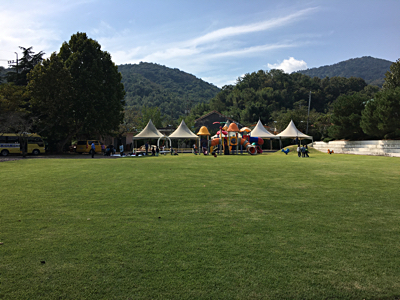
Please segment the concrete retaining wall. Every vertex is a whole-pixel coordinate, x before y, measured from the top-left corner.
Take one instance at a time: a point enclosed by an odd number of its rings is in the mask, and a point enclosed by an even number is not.
[[[329,148],[329,150],[334,151],[334,153],[348,154],[367,155],[391,156],[396,157],[400,157],[400,140],[368,140],[366,141],[331,141],[327,143],[323,142],[314,142],[314,148],[322,152],[327,152]]]

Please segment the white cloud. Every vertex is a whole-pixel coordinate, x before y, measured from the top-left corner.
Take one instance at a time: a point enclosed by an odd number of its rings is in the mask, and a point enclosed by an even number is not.
[[[231,27],[227,27],[212,31],[196,38],[174,42],[165,43],[152,41],[145,46],[139,47],[128,56],[125,56],[124,62],[135,63],[139,61],[148,61],[155,62],[172,66],[177,63],[181,66],[185,63],[192,66],[196,65],[203,69],[207,66],[211,68],[216,59],[220,60],[224,58],[235,57],[242,57],[258,55],[274,50],[300,46],[292,41],[281,41],[271,44],[253,46],[245,47],[245,42],[236,40],[233,36],[246,35],[250,33],[269,30],[278,27],[284,26],[297,21],[308,14],[315,12],[319,8],[308,8],[296,12],[283,17],[266,20],[266,21]],[[125,50],[119,49],[119,40],[137,40],[130,36],[132,33],[128,31],[126,33],[113,35],[111,38],[100,38],[100,41],[105,43],[108,47],[110,52],[114,53],[118,50],[118,55],[113,55],[117,59],[117,63],[121,63],[122,52],[130,52]],[[102,23],[100,27],[105,27]]]
[[[249,56],[249,55],[274,50],[284,48],[294,47],[297,45],[286,43],[288,44],[283,44],[277,43],[279,44],[264,45],[251,47],[240,49],[230,51],[222,52],[211,55],[209,56],[215,58],[234,56]]]
[[[316,10],[318,8],[308,8],[286,16],[285,17],[277,18],[247,25],[238,26],[222,28],[206,34],[202,36],[189,41],[189,44],[194,46],[211,42],[214,42],[232,36],[268,30],[277,27],[284,26],[295,21],[299,18],[307,14]]]
[[[2,31],[0,35],[0,65],[7,66],[6,60],[15,59],[14,51],[19,51],[18,46],[28,47],[33,46],[33,52],[44,51],[47,57],[54,51],[59,49],[63,41],[68,40],[72,33],[79,31],[88,32],[90,37],[98,41],[102,46],[102,50],[108,51],[116,64],[135,63],[142,61],[153,62],[180,69],[200,77],[204,77],[218,86],[235,82],[237,75],[243,72],[243,65],[256,56],[261,66],[266,63],[265,59],[279,50],[302,47],[311,37],[304,38],[300,40],[297,35],[293,40],[290,35],[278,36],[273,31],[287,27],[308,17],[321,8],[315,7],[289,12],[285,15],[281,14],[274,18],[265,19],[260,22],[244,23],[233,26],[222,25],[218,27],[213,27],[225,21],[221,18],[210,27],[210,19],[201,25],[200,31],[179,30],[175,31],[174,23],[164,30],[165,25],[163,24],[148,30],[135,25],[137,21],[133,18],[114,22],[112,18],[99,16],[94,14],[95,10],[88,10],[90,2],[96,4],[97,0],[62,0],[58,1],[42,0],[40,4],[26,11],[19,8],[27,4],[28,0],[15,0],[15,5],[11,6],[0,3],[0,27]],[[278,66],[286,71],[290,70],[285,64],[294,66],[300,62],[290,58]],[[80,17],[73,22],[67,22],[75,13]],[[227,72],[232,67],[238,68],[238,74],[234,70]],[[185,37],[178,36],[183,33]]]
[[[45,57],[48,57],[53,52],[58,50],[63,40],[63,36],[62,29],[57,25],[58,19],[78,6],[92,1],[93,0],[69,1],[56,2],[47,0],[32,5],[26,1],[21,0],[19,1],[14,1],[13,5],[5,3],[0,3],[0,26],[1,30],[0,39],[0,65],[4,67],[8,66],[5,60],[15,59],[15,52],[21,53],[19,46],[27,48],[32,46],[35,53],[42,51],[46,52]],[[23,8],[29,7],[28,10]]]
[[[293,57],[291,57],[288,59],[283,60],[283,62],[276,64],[269,64],[268,62],[268,67],[271,69],[280,69],[289,74],[295,71],[307,69],[307,63],[303,60],[297,60]]]

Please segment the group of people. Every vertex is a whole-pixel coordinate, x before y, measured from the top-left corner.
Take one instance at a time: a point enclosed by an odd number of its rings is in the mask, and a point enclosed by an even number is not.
[[[113,145],[112,146],[111,144],[106,147],[104,146],[106,145],[102,145],[102,149],[103,155],[108,156],[114,155],[116,152],[116,151]]]
[[[155,146],[151,147],[150,153],[151,151],[151,156],[159,156],[160,150],[160,149],[157,144],[157,146],[153,147]],[[145,146],[146,155],[149,155],[149,148],[150,146],[146,141]],[[178,155],[177,151],[175,150],[171,147],[170,150],[171,155]],[[165,156],[165,147],[163,144],[161,147],[162,152]]]
[[[150,155],[155,156],[159,156],[160,150],[160,149],[157,144],[156,148],[155,146],[151,147],[151,152],[152,154]],[[147,141],[145,144],[145,147],[146,155],[148,155],[149,149],[149,145]],[[162,146],[163,148],[164,150],[164,146]]]
[[[158,146],[154,147],[152,147],[151,152],[152,152],[152,156],[159,156],[159,154],[160,150]]]
[[[308,146],[306,145],[303,146],[299,144],[298,145],[297,149],[298,157],[309,157],[309,155]]]

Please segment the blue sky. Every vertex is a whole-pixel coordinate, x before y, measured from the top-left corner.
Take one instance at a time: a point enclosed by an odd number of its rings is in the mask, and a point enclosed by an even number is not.
[[[45,51],[45,57],[60,49],[62,43],[69,40],[73,33],[84,32],[100,43],[103,50],[108,51],[116,64],[151,62],[179,69],[220,87],[226,84],[232,84],[242,75],[263,69],[280,68],[286,72],[332,64],[352,58],[368,56],[395,61],[400,57],[400,4],[400,0],[324,1],[276,1],[262,0],[233,1],[151,0],[110,1],[90,0],[39,0],[35,1],[21,0],[3,0],[0,4],[0,65],[7,67],[7,60],[15,59],[14,51],[20,53],[18,46],[33,47],[34,52]]]

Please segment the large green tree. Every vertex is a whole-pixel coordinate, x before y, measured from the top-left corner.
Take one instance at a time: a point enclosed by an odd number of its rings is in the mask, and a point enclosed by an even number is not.
[[[18,47],[22,50],[22,57],[16,63],[11,66],[12,71],[7,73],[7,81],[15,83],[17,85],[21,85],[25,86],[28,84],[28,80],[27,76],[30,71],[38,64],[40,64],[43,60],[43,56],[45,53],[41,51],[35,54],[32,50],[33,47],[26,48],[22,47]]]
[[[146,126],[151,118],[152,122],[156,128],[160,128],[163,127],[163,123],[164,119],[159,108],[157,107],[148,107],[144,106],[141,111],[142,115],[141,121],[142,119],[141,125],[143,129]]]
[[[29,94],[25,86],[18,86],[13,83],[9,83],[5,84],[0,84],[0,135],[3,133],[14,133],[21,137],[22,149],[24,158],[26,156],[26,152],[27,132],[31,131],[33,124],[33,119],[29,110],[28,109]]]
[[[400,137],[400,86],[393,89],[385,89],[380,92],[375,94],[375,97],[367,102],[365,109],[362,114],[361,126],[365,133],[378,138],[383,138],[387,139]]]
[[[361,119],[361,115],[364,108],[365,104],[369,99],[368,95],[360,93],[356,93],[349,95],[343,95],[339,96],[337,100],[332,104],[332,110],[331,121],[333,124],[329,129],[329,135],[336,139],[351,139],[353,140],[365,138],[366,136],[362,129],[360,125]]]
[[[385,80],[383,86],[383,90],[375,94],[373,98],[367,102],[365,109],[362,114],[361,126],[364,132],[372,136],[379,138],[400,138],[400,59],[399,59],[390,66],[390,72],[385,73]]]
[[[75,137],[79,138],[84,137],[91,138],[107,134],[117,129],[123,120],[124,94],[124,89],[118,69],[112,61],[109,53],[101,50],[100,44],[96,41],[87,37],[86,33],[77,33],[72,36],[69,42],[64,42],[58,54],[54,54],[47,60],[36,67],[29,75],[29,87],[32,97],[32,108],[41,120],[38,126],[43,132],[42,134],[57,142],[57,150],[61,151],[66,143]]]
[[[390,66],[390,71],[386,72],[385,76],[385,80],[383,86],[384,89],[393,89],[400,86],[400,59],[397,60],[397,61]]]
[[[60,57],[54,52],[49,59],[44,60],[42,64],[38,65],[29,76],[30,80],[28,87],[30,90],[32,98],[31,103],[31,107],[34,115],[38,116],[36,125],[42,135],[47,137],[50,145],[55,145],[60,152],[63,147],[73,136],[79,132],[82,126],[82,121],[74,118],[75,110],[79,110],[79,102],[74,92],[72,76]]]

